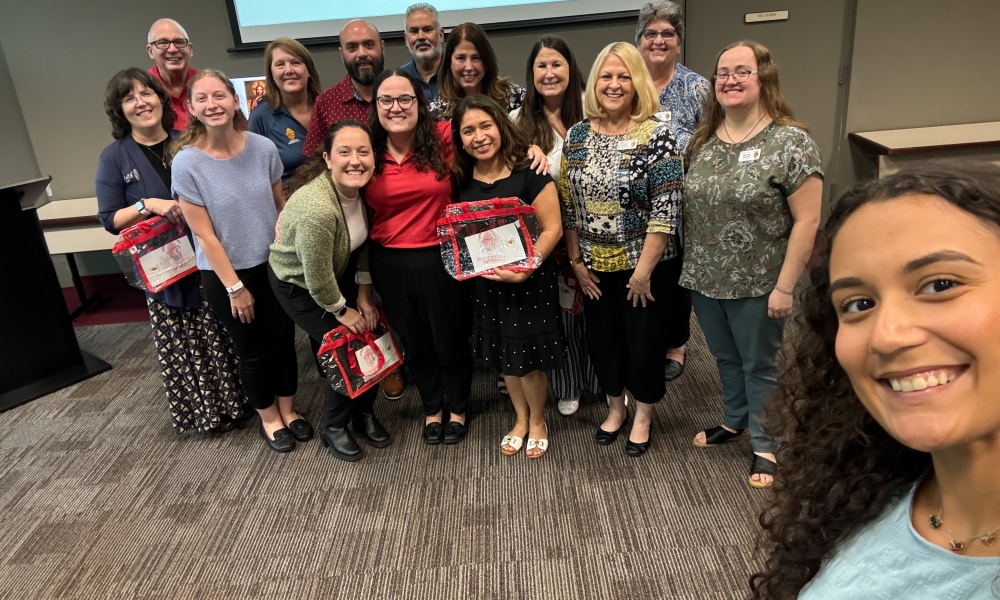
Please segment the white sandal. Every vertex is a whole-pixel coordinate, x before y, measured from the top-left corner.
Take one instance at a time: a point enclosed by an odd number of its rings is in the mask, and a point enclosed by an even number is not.
[[[515,436],[504,436],[501,443],[501,451],[504,455],[511,456],[515,455],[521,448],[523,443],[523,438]],[[506,447],[513,448],[513,451],[506,450]],[[532,440],[529,440],[529,448],[530,446]]]
[[[547,452],[549,441],[547,438],[536,439],[534,438],[528,438],[526,453],[529,459],[536,459],[542,457]],[[528,453],[530,451],[535,449],[540,450],[541,452],[533,455]],[[547,434],[547,424],[546,426],[546,436]]]

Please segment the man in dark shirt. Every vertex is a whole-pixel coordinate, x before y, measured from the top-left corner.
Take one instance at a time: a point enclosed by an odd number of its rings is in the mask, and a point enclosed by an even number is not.
[[[438,89],[437,75],[442,55],[442,49],[445,37],[443,29],[440,25],[438,12],[432,5],[425,3],[416,3],[407,8],[405,20],[405,45],[414,59],[400,68],[411,73],[420,83],[423,92],[429,102],[435,99]]]

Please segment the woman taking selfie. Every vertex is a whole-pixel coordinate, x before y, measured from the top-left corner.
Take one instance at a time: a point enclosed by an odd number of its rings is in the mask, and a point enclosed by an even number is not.
[[[793,362],[782,377],[780,408],[785,417],[774,501],[761,517],[767,560],[763,570],[751,578],[754,599],[847,600],[874,598],[947,598],[959,600],[994,600],[1000,596],[1000,426],[1000,304],[1000,167],[986,163],[965,162],[923,165],[856,186],[835,203],[825,229],[827,236],[801,296],[800,336],[792,349]]]
[[[257,134],[239,131],[233,119],[239,104],[231,81],[220,71],[203,70],[191,80],[188,102],[192,118],[174,145],[172,192],[194,234],[197,263],[208,302],[232,336],[240,357],[240,376],[251,403],[261,417],[260,435],[271,449],[282,453],[293,449],[296,441],[308,441],[313,435],[312,426],[294,410],[297,374],[293,323],[278,304],[267,278],[267,262],[279,211],[285,206],[281,186],[282,164],[273,143]]]

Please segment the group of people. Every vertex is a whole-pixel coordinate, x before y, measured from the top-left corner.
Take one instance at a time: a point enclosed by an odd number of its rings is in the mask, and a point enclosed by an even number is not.
[[[146,299],[175,429],[225,430],[245,419],[244,402],[261,416],[260,436],[277,452],[318,436],[337,458],[352,461],[393,439],[375,415],[376,387],[351,400],[327,385],[318,430],[294,408],[297,383],[294,327],[303,328],[316,352],[324,334],[340,325],[358,333],[375,327],[381,310],[403,341],[406,369],[423,402],[425,444],[457,444],[466,437],[474,355],[496,370],[518,416],[500,442],[501,453],[540,458],[551,446],[543,408],[550,388],[563,415],[574,414],[584,392],[606,394],[609,409],[594,433],[597,445],[615,444],[635,407],[624,451],[637,457],[649,450],[653,407],[683,370],[692,307],[722,378],[723,419],[693,436],[694,446],[706,448],[749,437],[752,449],[748,483],[755,488],[773,485],[779,433],[764,417],[772,408],[792,417],[773,505],[762,519],[772,556],[751,582],[756,597],[845,598],[844,587],[878,585],[849,573],[879,552],[904,564],[918,554],[943,570],[938,545],[962,556],[969,591],[997,570],[996,529],[988,530],[1000,493],[987,473],[1000,448],[1000,413],[988,393],[989,364],[974,369],[976,347],[946,329],[951,325],[975,339],[992,321],[964,329],[949,320],[993,307],[959,309],[964,287],[988,298],[1000,211],[1000,178],[995,169],[933,171],[861,186],[837,205],[804,292],[797,353],[779,389],[778,351],[820,223],[823,172],[819,150],[782,95],[776,65],[764,45],[742,40],[722,49],[707,79],[676,62],[686,28],[678,5],[658,0],[641,8],[634,42],[611,43],[599,53],[585,79],[568,44],[557,36],[542,36],[529,51],[523,88],[502,77],[487,35],[477,24],[464,23],[445,35],[434,7],[416,3],[406,13],[405,43],[414,60],[386,71],[379,32],[363,19],[348,23],[338,38],[347,76],[324,92],[308,50],[294,40],[279,37],[265,51],[266,96],[243,123],[233,85],[220,71],[190,69],[191,42],[176,21],[155,22],[146,45],[155,66],[116,73],[104,99],[115,139],[102,155],[96,179],[103,223],[113,233],[155,214],[191,228],[200,272]],[[535,208],[541,266],[530,272],[496,269],[467,283],[451,277],[443,266],[435,225],[447,204],[512,196]],[[926,237],[926,223],[950,218],[972,235],[944,236],[936,253],[907,258]],[[970,410],[944,400],[958,389],[974,398]],[[942,338],[936,359],[919,349],[935,334]],[[402,373],[384,386],[388,398],[402,395]],[[906,230],[900,237],[882,236],[887,222]],[[911,575],[933,586],[940,570]],[[910,505],[918,538],[910,540]]]

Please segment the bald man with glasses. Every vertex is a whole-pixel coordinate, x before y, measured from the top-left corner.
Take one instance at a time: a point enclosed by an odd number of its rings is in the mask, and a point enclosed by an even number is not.
[[[168,92],[171,98],[170,104],[176,115],[173,129],[178,130],[186,129],[189,114],[186,108],[186,100],[189,82],[198,71],[189,66],[189,61],[193,54],[193,47],[183,27],[173,19],[163,18],[154,22],[148,33],[146,51],[155,64],[147,71],[160,81]]]

